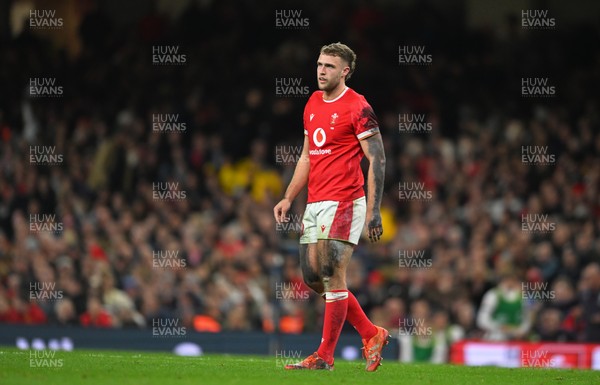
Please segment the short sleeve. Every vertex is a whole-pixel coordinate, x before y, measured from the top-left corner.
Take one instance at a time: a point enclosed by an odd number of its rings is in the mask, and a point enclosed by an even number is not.
[[[379,126],[376,115],[368,102],[361,96],[357,102],[356,106],[353,109],[352,121],[354,133],[359,141],[373,135],[379,133]]]
[[[304,108],[303,115],[303,125],[304,135],[307,136],[308,134],[307,126],[308,116],[309,105],[311,104],[312,96],[306,104]]]

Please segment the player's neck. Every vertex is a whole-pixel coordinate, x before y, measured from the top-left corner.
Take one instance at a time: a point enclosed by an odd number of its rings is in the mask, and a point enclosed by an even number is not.
[[[344,82],[340,82],[336,88],[328,92],[329,91],[323,91],[323,100],[328,101],[333,100],[339,97],[344,91],[347,88]]]

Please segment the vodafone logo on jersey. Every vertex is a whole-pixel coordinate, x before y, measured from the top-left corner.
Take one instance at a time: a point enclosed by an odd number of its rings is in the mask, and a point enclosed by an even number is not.
[[[309,153],[311,155],[318,155],[331,154],[331,149],[320,149],[325,143],[327,138],[325,130],[319,126],[314,132],[312,136],[313,142],[318,149],[310,150]]]
[[[313,136],[313,141],[317,147],[322,147],[324,144],[326,140],[326,134],[324,130],[324,129],[319,127],[314,131]]]

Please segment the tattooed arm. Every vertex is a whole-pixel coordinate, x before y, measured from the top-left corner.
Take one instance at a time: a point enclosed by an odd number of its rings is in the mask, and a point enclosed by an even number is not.
[[[386,162],[383,144],[381,135],[378,133],[360,141],[361,146],[364,153],[369,162],[367,185],[368,190],[367,201],[367,215],[366,219],[368,228],[369,239],[373,242],[378,241],[383,232],[382,222],[380,213],[380,209],[384,186],[385,166]]]

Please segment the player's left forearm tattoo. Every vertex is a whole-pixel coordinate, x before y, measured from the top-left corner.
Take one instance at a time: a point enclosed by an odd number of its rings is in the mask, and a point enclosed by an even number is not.
[[[375,135],[365,140],[367,140],[368,151],[371,156],[370,165],[370,169],[372,176],[371,182],[368,188],[374,190],[372,191],[373,197],[373,205],[370,209],[377,209],[380,207],[382,199],[384,186],[385,171],[386,159],[383,144],[380,135]]]

